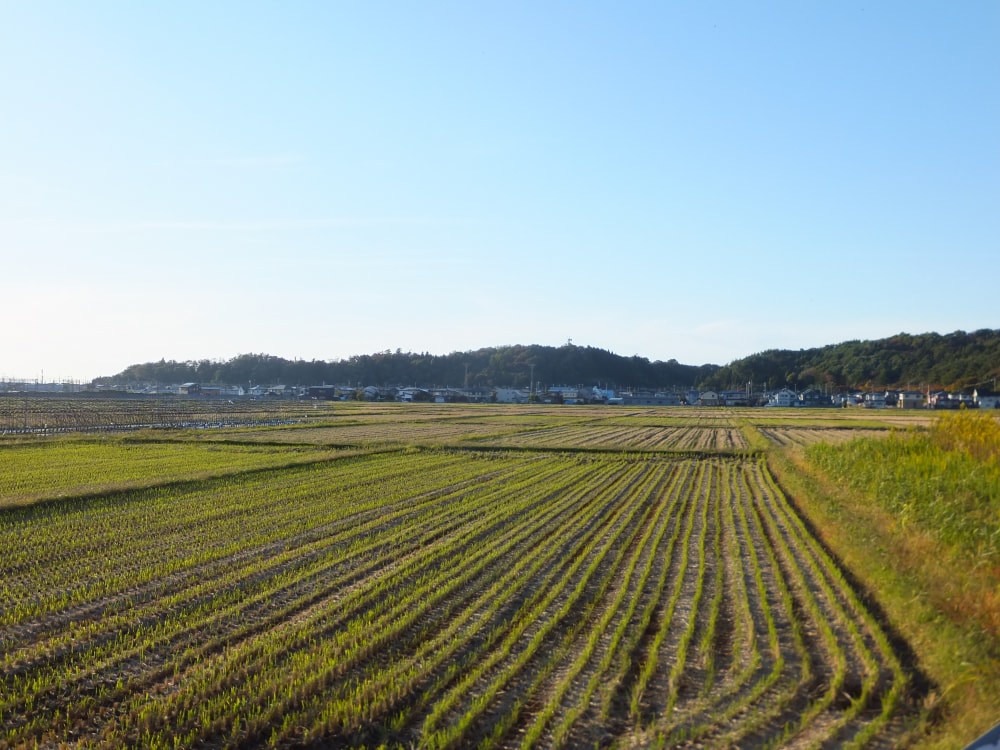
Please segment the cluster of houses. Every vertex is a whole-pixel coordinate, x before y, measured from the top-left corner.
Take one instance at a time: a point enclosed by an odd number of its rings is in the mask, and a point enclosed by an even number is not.
[[[717,407],[722,406],[789,407],[841,407],[918,409],[1000,408],[1000,393],[978,390],[971,393],[928,392],[897,390],[828,394],[816,389],[798,391],[786,388],[753,392],[746,390],[700,391],[695,389],[669,392],[636,390],[618,391],[598,387],[554,386],[534,390],[507,388],[496,388],[484,390],[464,389],[380,388],[369,386],[357,393],[366,400],[384,400],[408,402],[481,402],[523,404],[532,402],[559,404],[601,404],[635,406],[694,406]],[[306,396],[314,398],[349,398],[349,394],[335,385],[307,388]]]
[[[242,386],[210,385],[190,382],[181,384],[125,387],[125,392],[134,395],[168,395],[230,398],[346,400],[420,402],[452,402],[598,404],[634,406],[681,406],[842,407],[920,409],[1000,408],[1000,393],[976,389],[970,393],[926,392],[911,390],[892,390],[829,394],[816,389],[796,390],[785,388],[770,391],[745,389],[715,391],[694,389],[668,392],[637,390],[618,391],[599,387],[557,386],[527,388],[437,388],[324,385],[304,387],[283,385],[253,385],[248,388]],[[80,392],[87,389],[78,384],[0,383],[0,391]]]
[[[845,407],[918,409],[1000,408],[1000,393],[976,389],[971,393],[928,392],[897,390],[828,394],[816,389],[799,391],[786,388],[769,391],[729,390],[718,391],[693,389],[683,392],[626,391],[618,393],[596,388],[591,389],[567,388],[548,389],[541,400],[548,402],[556,400],[560,403],[602,403],[632,406],[678,406],[682,405],[716,407],[720,406],[799,407]],[[495,389],[495,402],[524,403],[530,400],[530,394],[523,390]]]
[[[845,407],[854,406],[873,409],[893,408],[906,409],[921,409],[1000,408],[1000,393],[976,389],[969,393],[953,393],[945,391],[925,392],[913,390],[894,390],[842,393],[828,395],[813,389],[797,392],[786,389],[782,389],[769,396],[765,406],[808,406],[817,407],[830,406]]]

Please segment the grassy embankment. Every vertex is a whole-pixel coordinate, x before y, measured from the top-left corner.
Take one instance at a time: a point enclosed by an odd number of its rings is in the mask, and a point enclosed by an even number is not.
[[[944,415],[927,429],[895,431],[882,438],[863,438],[839,445],[818,443],[807,447],[771,448],[768,456],[772,469],[815,528],[817,535],[835,552],[882,607],[890,623],[912,648],[918,669],[932,682],[923,723],[911,735],[917,747],[952,748],[964,745],[1000,720],[1000,422],[989,413],[970,413]]]

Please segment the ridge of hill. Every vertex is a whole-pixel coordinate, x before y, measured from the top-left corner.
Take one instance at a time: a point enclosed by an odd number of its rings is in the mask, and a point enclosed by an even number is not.
[[[719,368],[706,379],[702,385],[713,388],[744,387],[747,382],[764,383],[771,387],[788,386],[800,389],[810,387],[841,389],[887,387],[919,390],[936,389],[959,391],[986,386],[995,391],[1000,371],[1000,330],[981,329],[971,333],[957,331],[947,334],[927,333],[915,335],[903,333],[879,340],[854,340],[806,350],[770,350],[744,357]]]
[[[599,385],[614,388],[744,388],[750,382],[756,387],[815,387],[841,389],[883,387],[967,389],[988,384],[994,391],[1000,371],[1000,330],[983,329],[972,332],[901,334],[878,340],[856,340],[798,351],[775,349],[749,355],[726,364],[685,365],[672,358],[665,362],[638,356],[621,356],[607,350],[568,343],[562,346],[512,345],[439,355],[388,350],[334,361],[290,360],[267,354],[241,354],[229,360],[166,361],[132,365],[114,376],[95,379],[95,383],[198,383],[314,385],[320,384],[409,385],[428,387],[527,387],[531,385]]]

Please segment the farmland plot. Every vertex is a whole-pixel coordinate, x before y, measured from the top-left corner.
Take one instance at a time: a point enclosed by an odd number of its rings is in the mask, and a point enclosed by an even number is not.
[[[255,425],[294,422],[312,419],[328,411],[328,406],[313,402],[283,401],[262,401],[189,398],[143,398],[139,399],[117,398],[31,397],[18,394],[0,394],[0,434],[30,432],[93,431],[97,432],[189,426],[230,425]]]
[[[779,446],[804,446],[820,443],[839,444],[853,439],[862,438],[882,437],[890,434],[890,430],[877,430],[857,428],[783,427],[761,427],[757,428],[760,433]]]
[[[291,427],[278,427],[260,430],[227,431],[207,436],[209,440],[237,440],[249,442],[354,446],[374,445],[427,444],[433,445],[454,443],[486,436],[493,436],[507,432],[517,432],[516,428],[505,428],[501,425],[442,420],[434,421],[417,421],[408,420],[393,422],[378,421],[368,422],[350,422],[334,425]]]
[[[0,506],[26,503],[40,498],[85,494],[129,487],[148,486],[169,481],[190,480],[214,474],[228,474],[314,461],[332,455],[330,451],[306,450],[276,450],[250,445],[211,445],[188,442],[137,441],[101,438],[51,441],[45,444],[11,444],[0,447]]]
[[[674,450],[705,451],[738,450],[747,448],[746,440],[738,428],[726,426],[719,427],[681,426],[616,426],[601,424],[571,425],[530,430],[483,441],[503,447],[556,449],[651,450],[669,451]]]
[[[909,711],[908,677],[877,623],[799,520],[761,462],[747,458],[622,458],[612,454],[411,451],[316,460],[305,465],[0,510],[0,745],[89,744],[105,746],[292,746],[312,741],[343,745],[534,747],[696,743],[701,746],[836,745],[871,739],[892,743]]]

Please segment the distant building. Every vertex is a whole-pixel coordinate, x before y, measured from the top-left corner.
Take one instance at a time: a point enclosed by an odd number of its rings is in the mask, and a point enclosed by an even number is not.
[[[318,386],[308,386],[307,393],[310,398],[320,400],[336,400],[340,398],[340,391],[336,386],[330,385],[322,385]]]
[[[724,404],[718,392],[713,391],[706,391],[701,392],[697,404],[704,406],[718,406]]]
[[[876,409],[882,409],[886,407],[886,400],[885,393],[868,392],[864,394],[862,404],[863,408]]]
[[[902,409],[911,409],[922,408],[924,405],[924,395],[918,391],[911,391],[910,390],[897,392],[896,407]]]
[[[621,403],[627,406],[680,406],[680,398],[676,394],[664,393],[637,393],[635,394],[623,394],[621,397]]]
[[[796,394],[788,388],[784,388],[777,391],[770,396],[766,405],[770,407],[794,407],[798,402]]]
[[[798,405],[804,407],[810,407],[814,408],[823,407],[828,407],[833,405],[832,399],[827,395],[816,389],[810,388],[798,394]]]
[[[530,395],[527,390],[522,389],[502,388],[498,388],[493,391],[497,403],[523,404],[528,402]]]
[[[978,408],[993,409],[1000,408],[1000,392],[990,391],[977,389],[973,391],[973,397]]]
[[[548,388],[547,397],[556,402],[560,402],[564,404],[586,404],[591,400],[592,392],[579,387],[569,386],[552,386]]]
[[[938,409],[957,409],[960,403],[956,400],[951,398],[951,394],[944,391],[938,391],[929,395],[927,404],[929,408]]]
[[[725,405],[733,407],[740,406],[748,406],[748,396],[746,390],[737,389],[733,390],[722,391],[718,394],[720,402]]]
[[[402,402],[420,402],[425,403],[434,400],[433,394],[429,390],[416,387],[408,387],[397,390],[396,399]]]

